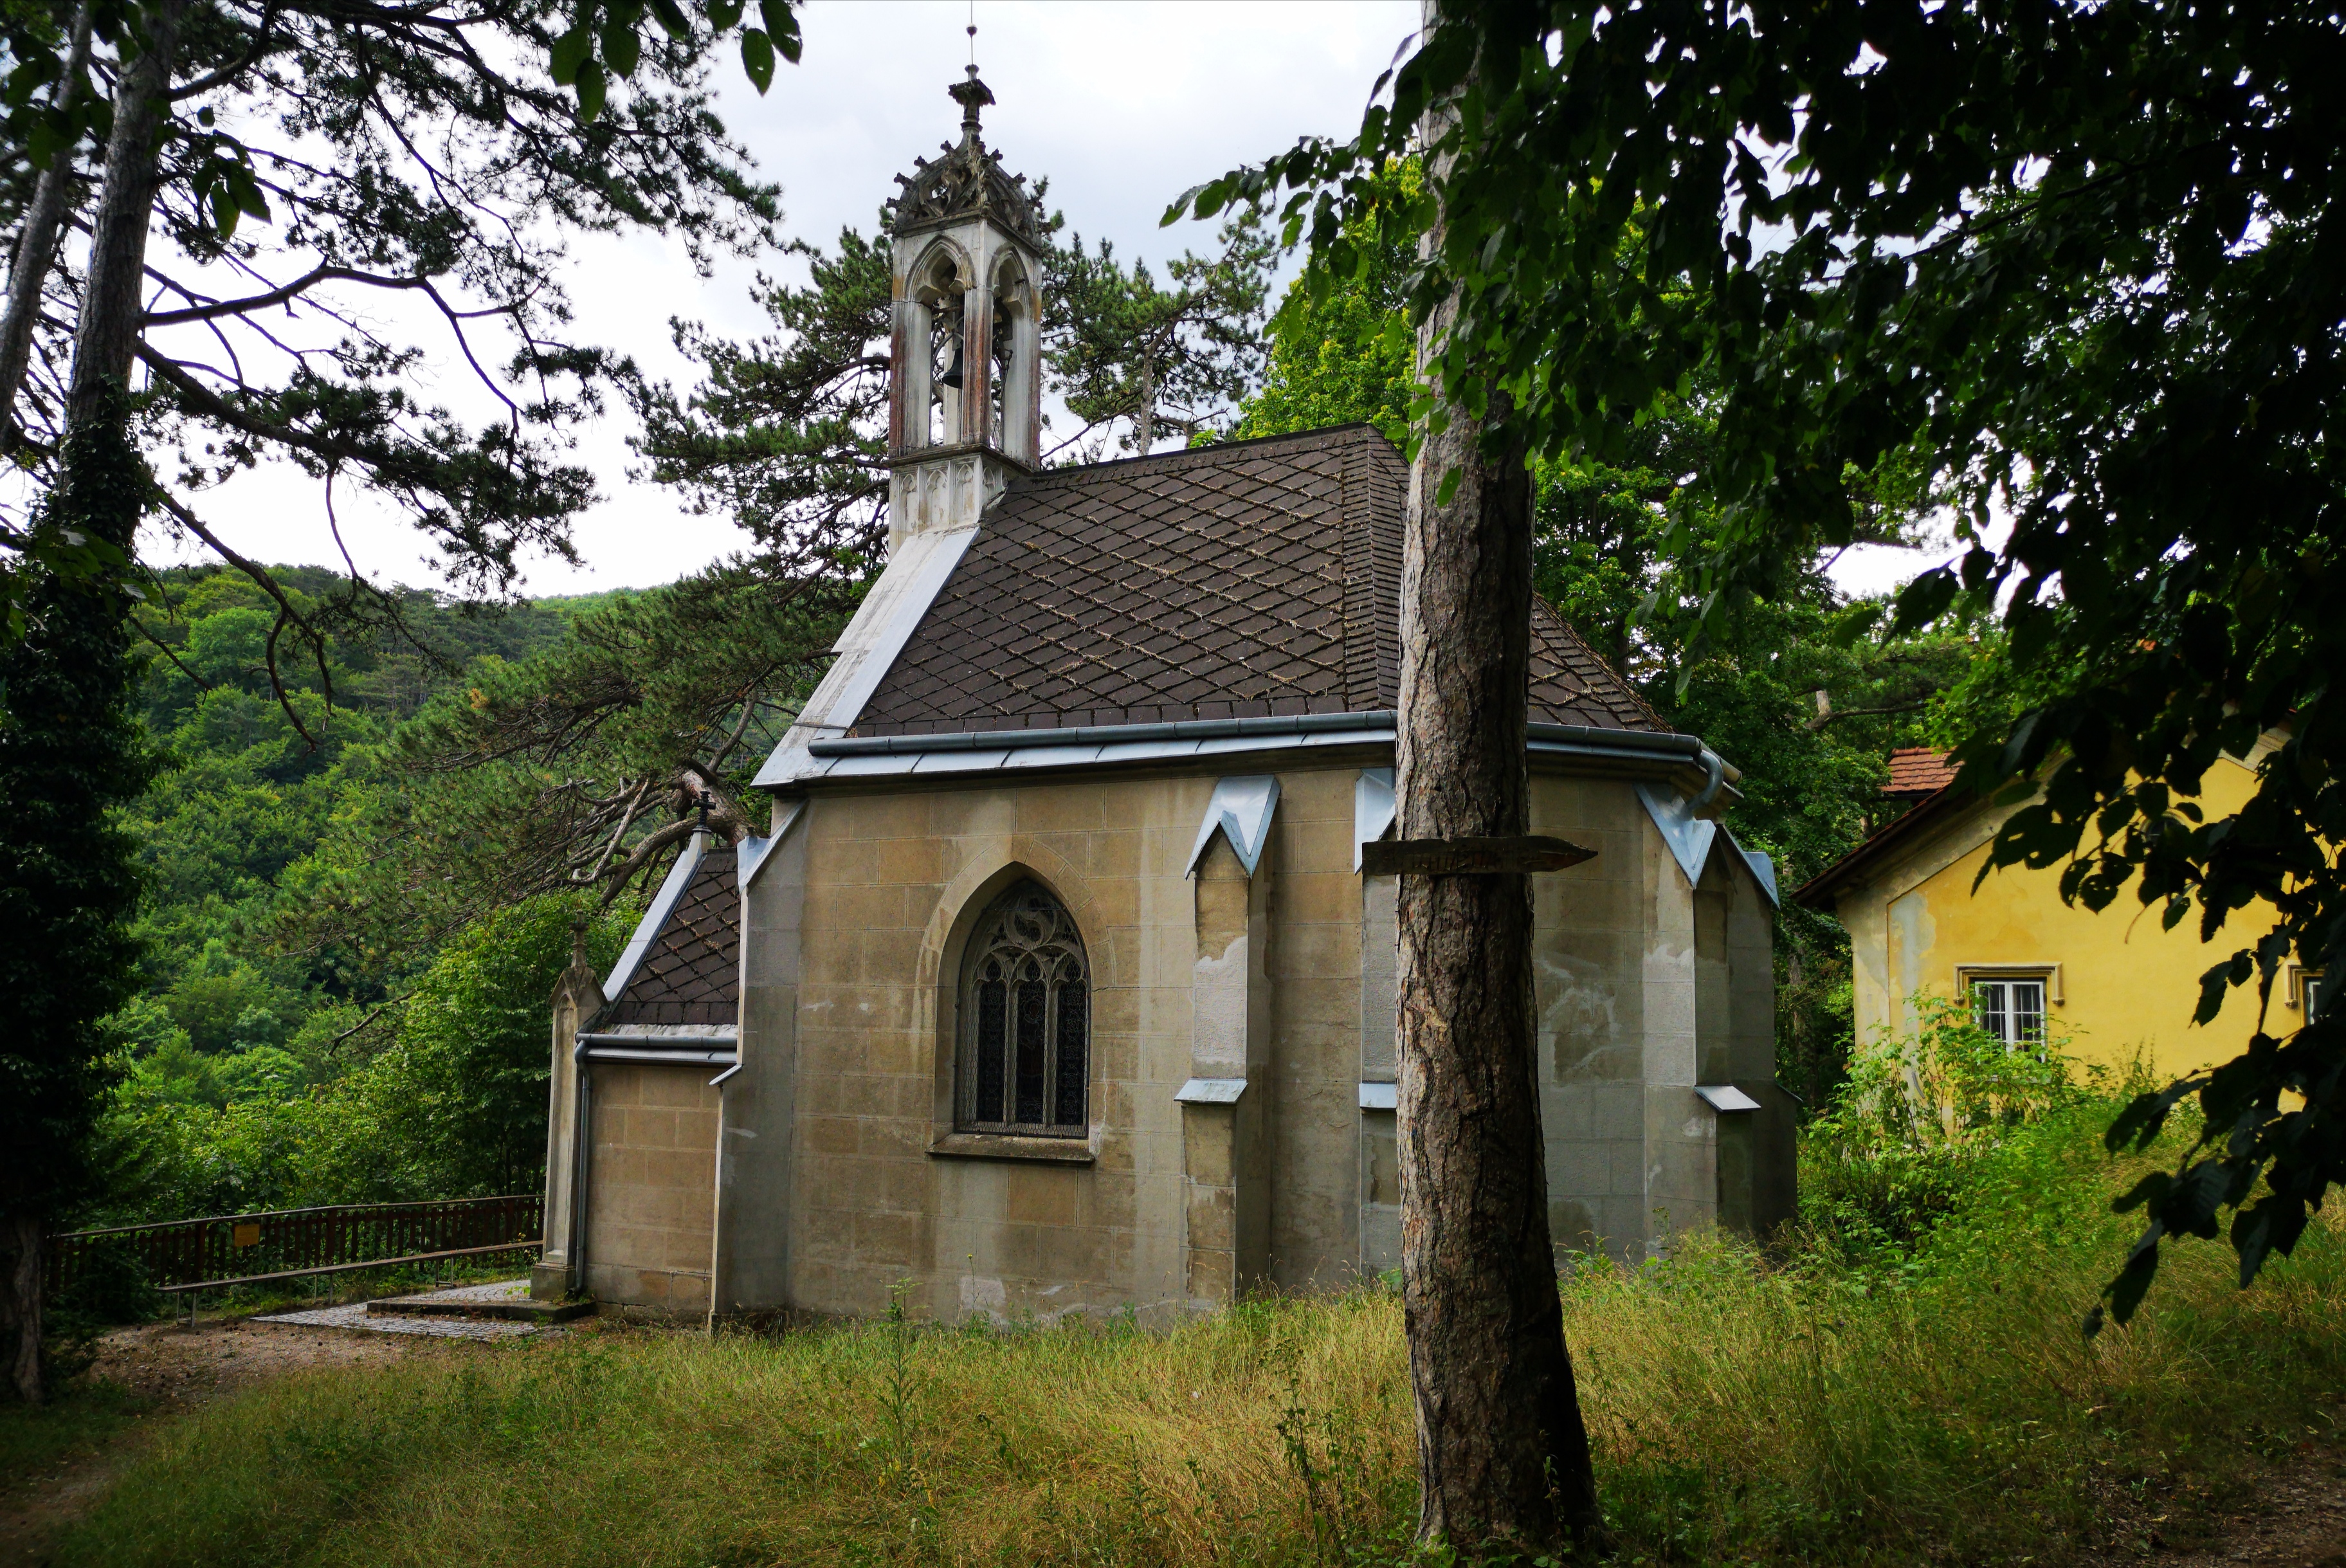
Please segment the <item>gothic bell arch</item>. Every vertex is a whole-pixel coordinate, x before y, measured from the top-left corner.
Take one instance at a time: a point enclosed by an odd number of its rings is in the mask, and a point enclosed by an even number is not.
[[[961,141],[944,145],[942,159],[919,159],[891,209],[894,311],[892,338],[890,437],[892,546],[913,535],[968,528],[1012,477],[1039,465],[1044,224],[1024,178],[1006,173],[981,137],[979,113],[994,97],[971,66],[967,80],[949,89],[964,109]]]

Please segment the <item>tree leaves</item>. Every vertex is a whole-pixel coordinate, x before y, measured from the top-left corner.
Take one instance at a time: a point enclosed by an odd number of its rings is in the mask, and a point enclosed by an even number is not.
[[[574,28],[558,38],[550,52],[549,69],[553,79],[558,86],[571,86],[576,82],[581,67],[591,60],[595,45],[594,34],[583,25]]]
[[[575,89],[578,118],[588,123],[599,118],[607,103],[610,76],[632,79],[641,63],[648,40],[647,19],[672,44],[689,45],[694,41],[693,22],[677,0],[578,0],[571,27],[557,38],[548,54],[549,73],[556,83]],[[802,41],[793,0],[759,0],[760,25],[742,27],[737,47],[743,73],[761,96],[770,88],[777,56],[794,65],[801,59]],[[713,43],[740,26],[746,9],[742,0],[704,0],[700,10]],[[653,36],[648,40],[657,49],[660,40]]]
[[[1083,428],[1056,444],[1096,458],[1104,448],[1085,437],[1122,423],[1117,448],[1143,454],[1167,433],[1192,441],[1224,433],[1235,419],[1237,401],[1251,388],[1264,361],[1260,333],[1277,249],[1258,224],[1242,216],[1221,226],[1219,254],[1185,253],[1167,265],[1164,284],[1144,260],[1124,265],[1106,240],[1093,252],[1079,235],[1053,244],[1045,287],[1050,303],[1044,341],[1053,387]]]
[[[761,95],[770,88],[774,68],[774,50],[769,36],[758,27],[743,30],[740,42],[740,59],[745,72],[751,83]]]
[[[790,63],[798,64],[801,58],[802,45],[796,15],[788,0],[760,0],[760,17],[773,47]]]
[[[1625,430],[1699,375],[1718,386],[1718,532],[1680,544],[1705,617],[1724,617],[1862,526],[1851,482],[1901,451],[1922,453],[1970,548],[1901,594],[1894,627],[1911,630],[1964,604],[1998,603],[2030,711],[1964,744],[1966,783],[1991,790],[2017,779],[2040,793],[1994,840],[1994,864],[2072,865],[2064,893],[2098,908],[2130,886],[2145,904],[2198,903],[2203,936],[2246,918],[2258,951],[2210,971],[2202,1014],[2291,954],[2306,968],[2346,969],[2346,718],[2326,697],[2346,657],[2346,594],[2335,563],[2346,489],[2331,456],[2346,439],[2346,271],[2331,248],[2346,208],[2346,104],[2317,84],[2346,77],[2346,36],[2321,5],[2175,9],[1897,2],[1862,8],[1764,4],[1739,13],[1559,1],[1458,11],[1393,73],[1392,110],[1367,113],[1352,142],[1315,139],[1198,188],[1175,211],[1263,201],[1325,256],[1345,228],[1392,215],[1364,172],[1405,149],[1424,103],[1456,98],[1456,127],[1423,150],[1449,226],[1407,306],[1416,322],[1454,290],[1458,323],[1434,362],[1453,397],[1480,380],[1513,393],[1514,431],[1545,457],[1613,461]],[[2319,1026],[2203,1083],[2209,1141],[2182,1159],[2177,1190],[2243,1202],[2261,1171],[2280,1204],[2246,1233],[2245,1269],[2294,1233],[2277,1215],[2320,1200],[2346,1153],[2345,1043]],[[2234,818],[2195,825],[2135,792],[2147,779],[2188,799],[2223,754],[2259,761],[2258,794]],[[2204,1216],[2174,1194],[2108,1298],[2123,1319],[2156,1269],[2159,1234],[2205,1234]],[[1487,87],[1463,91],[1478,57]]]

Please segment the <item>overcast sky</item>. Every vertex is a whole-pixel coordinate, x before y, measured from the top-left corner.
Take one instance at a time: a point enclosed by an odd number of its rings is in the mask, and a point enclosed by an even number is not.
[[[1051,179],[1050,201],[1080,233],[1153,260],[1211,244],[1209,225],[1157,226],[1165,206],[1188,186],[1314,133],[1347,135],[1356,127],[1369,87],[1418,24],[1418,0],[1192,0],[1173,4],[977,1],[976,60],[998,103],[985,113],[987,140],[1012,171]],[[802,12],[803,63],[780,68],[761,99],[728,60],[719,72],[720,115],[783,192],[786,234],[827,243],[844,224],[869,229],[896,175],[957,133],[958,109],[944,92],[969,60],[969,0],[812,0]],[[678,245],[645,236],[576,242],[565,281],[575,300],[578,340],[622,350],[657,375],[686,382],[690,369],[670,347],[668,318],[678,315],[746,336],[764,324],[746,297],[752,274],[775,259],[727,261],[709,279],[696,277]],[[525,592],[553,595],[668,582],[742,545],[746,537],[724,519],[687,514],[670,492],[627,478],[629,417],[618,410],[583,433],[580,456],[599,477],[603,499],[576,524],[581,567],[543,558],[527,564]],[[300,563],[331,558],[312,485],[266,472],[233,482],[204,507],[231,545],[261,560]],[[436,580],[418,535],[397,518],[346,498],[338,514],[355,565],[372,578],[420,585]],[[1912,572],[1916,559],[1900,551],[1837,572],[1853,587],[1879,586]],[[454,362],[419,379],[462,411],[471,399]],[[150,555],[192,559],[158,543]]]

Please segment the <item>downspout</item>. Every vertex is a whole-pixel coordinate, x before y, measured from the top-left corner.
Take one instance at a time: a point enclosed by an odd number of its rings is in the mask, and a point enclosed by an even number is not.
[[[567,1242],[569,1265],[566,1294],[576,1296],[585,1293],[585,1248],[587,1231],[586,1213],[590,1196],[588,1176],[591,1169],[591,1114],[589,1043],[583,1035],[574,1043],[574,1075],[577,1085],[573,1157],[571,1233]]]
[[[724,1253],[723,1171],[726,1156],[727,1115],[730,1102],[722,1086],[741,1070],[740,1045],[737,1040],[737,1060],[708,1083],[719,1090],[710,1198],[711,1250],[708,1309],[704,1325],[705,1333],[714,1339]]]
[[[1698,759],[1706,770],[1707,779],[1704,788],[1692,802],[1692,809],[1698,812],[1709,804],[1719,792],[1724,783],[1725,767],[1723,758],[1706,746],[1700,749]]]

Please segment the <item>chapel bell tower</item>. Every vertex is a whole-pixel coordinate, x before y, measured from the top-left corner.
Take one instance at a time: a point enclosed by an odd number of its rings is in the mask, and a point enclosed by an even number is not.
[[[963,107],[962,138],[937,162],[917,158],[914,175],[895,177],[904,188],[892,205],[893,313],[890,421],[891,548],[913,535],[970,526],[1013,477],[1039,465],[1041,219],[1023,177],[1007,175],[980,137],[980,110],[994,101],[974,66],[948,92]]]

